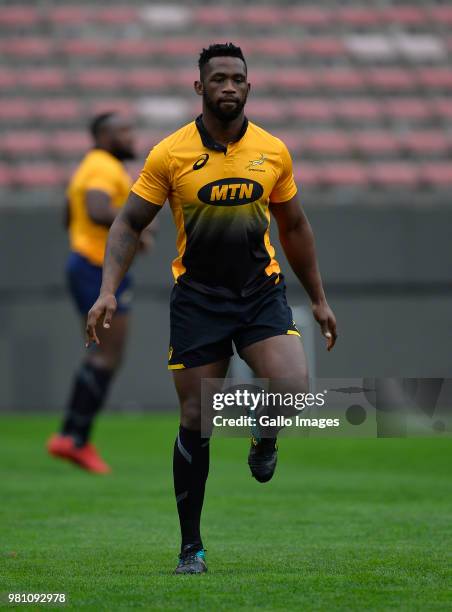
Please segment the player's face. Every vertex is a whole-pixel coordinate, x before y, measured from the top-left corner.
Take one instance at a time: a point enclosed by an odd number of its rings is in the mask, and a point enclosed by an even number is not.
[[[202,95],[205,106],[221,121],[230,121],[237,118],[241,114],[246,102],[249,90],[249,85],[247,81],[247,76],[245,64],[240,58],[228,57],[215,57],[210,59],[203,69],[202,77],[201,81],[196,83],[196,90],[198,94]]]
[[[111,153],[121,160],[134,159],[136,155],[135,150],[135,140],[133,128],[130,122],[125,119],[118,118],[110,124],[110,149]]]

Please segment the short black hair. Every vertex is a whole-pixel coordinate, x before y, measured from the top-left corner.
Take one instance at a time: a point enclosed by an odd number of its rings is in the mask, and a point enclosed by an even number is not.
[[[90,132],[94,139],[98,137],[100,133],[105,126],[105,123],[112,117],[116,115],[116,113],[112,111],[110,112],[106,112],[96,115],[91,121],[89,127]]]
[[[220,43],[212,44],[206,49],[204,47],[200,54],[198,64],[200,73],[209,60],[214,57],[235,57],[241,59],[244,63],[247,71],[247,65],[243,54],[241,48],[230,42],[228,43]]]

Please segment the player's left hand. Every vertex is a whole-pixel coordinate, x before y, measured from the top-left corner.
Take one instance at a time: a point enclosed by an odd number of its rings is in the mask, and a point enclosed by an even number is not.
[[[329,351],[334,347],[337,338],[336,325],[336,317],[326,301],[324,302],[312,304],[312,311],[314,317],[320,325],[322,333],[327,339],[327,350]]]

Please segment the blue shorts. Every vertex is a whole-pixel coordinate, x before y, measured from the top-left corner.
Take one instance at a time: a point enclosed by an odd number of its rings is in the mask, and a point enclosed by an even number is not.
[[[98,297],[102,280],[102,267],[94,265],[81,255],[72,251],[68,258],[66,266],[66,273],[70,292],[80,314],[86,315]],[[132,284],[131,277],[128,273],[121,283],[116,293],[117,305],[118,305],[117,312],[124,313],[129,311],[132,297]]]

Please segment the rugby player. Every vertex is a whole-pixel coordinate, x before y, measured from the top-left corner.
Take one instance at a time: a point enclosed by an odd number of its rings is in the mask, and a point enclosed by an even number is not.
[[[133,127],[126,118],[114,113],[105,113],[97,116],[91,122],[90,130],[95,146],[87,153],[72,177],[67,191],[66,214],[65,224],[69,232],[71,250],[67,262],[66,271],[71,296],[80,315],[83,327],[89,310],[96,300],[101,286],[103,260],[108,231],[122,205],[126,201],[132,182],[122,162],[135,158]],[[103,403],[114,375],[120,364],[126,342],[131,294],[131,278],[127,273],[116,289],[117,311],[108,334],[100,331],[102,342],[87,353],[76,374],[66,414],[59,433],[52,436],[46,446],[52,456],[70,460],[89,471],[99,473],[108,473],[111,469],[102,459],[96,449],[89,441],[93,423]],[[151,236],[147,230],[140,238],[140,248],[145,249],[150,245]]]
[[[87,318],[86,345],[101,343],[117,309],[116,290],[133,259],[142,229],[148,225],[168,198],[176,226],[178,255],[172,265],[175,282],[170,301],[170,340],[169,363],[180,402],[180,427],[174,446],[173,463],[174,487],[182,537],[177,574],[201,573],[207,570],[200,530],[200,520],[209,465],[209,438],[201,438],[201,378],[225,378],[234,343],[238,352],[259,378],[293,379],[307,382],[307,366],[303,348],[286,299],[284,280],[269,240],[270,212],[276,220],[281,243],[292,268],[311,299],[313,313],[327,339],[328,351],[334,346],[336,339],[335,317],[326,300],[317,263],[312,230],[299,204],[290,155],[283,142],[248,120],[243,113],[250,87],[247,78],[247,66],[240,48],[229,43],[212,45],[202,51],[199,60],[200,79],[194,83],[196,93],[202,97],[202,115],[163,140],[152,149],[124,207],[116,218],[109,233],[100,294]],[[252,439],[248,462],[253,476],[261,483],[272,478],[276,463],[276,439]],[[103,332],[95,326],[102,319]]]

